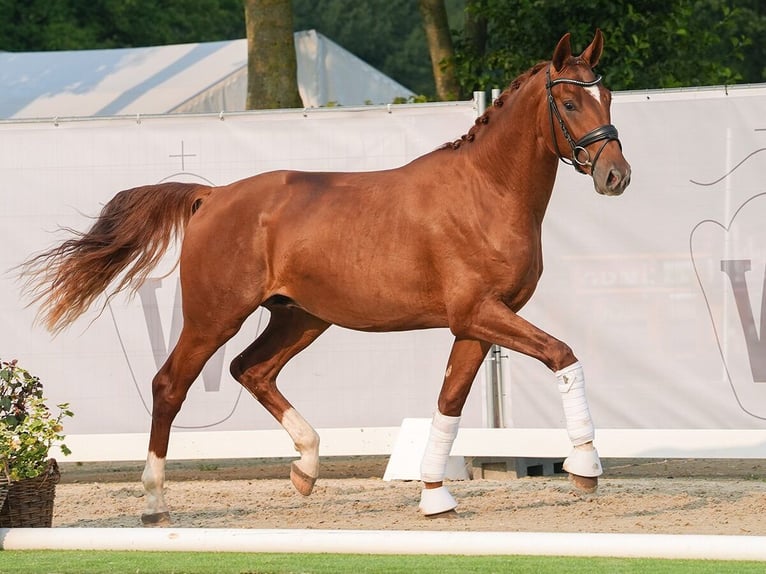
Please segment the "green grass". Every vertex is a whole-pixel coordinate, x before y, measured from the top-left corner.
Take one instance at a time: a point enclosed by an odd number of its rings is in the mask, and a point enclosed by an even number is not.
[[[766,563],[757,562],[599,558],[576,558],[495,556],[487,557],[463,556],[420,556],[305,554],[264,554],[228,553],[61,551],[0,551],[0,574],[159,574],[271,574],[294,573],[331,574],[352,573],[356,574],[373,573],[463,574],[474,572],[485,574],[499,573],[526,574],[562,573],[573,574],[625,573],[678,574],[745,574],[766,572]]]

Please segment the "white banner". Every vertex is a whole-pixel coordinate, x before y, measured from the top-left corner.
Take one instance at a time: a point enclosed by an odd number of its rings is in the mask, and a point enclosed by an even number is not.
[[[127,118],[47,123],[0,123],[0,169],[3,175],[0,268],[7,269],[67,236],[54,231],[61,226],[83,230],[118,190],[169,180],[225,184],[259,172],[283,168],[314,170],[371,170],[399,166],[468,130],[475,118],[475,109],[465,104],[300,112],[211,116]],[[134,298],[117,297],[99,314],[96,308],[55,338],[33,323],[35,309],[25,309],[12,273],[4,275],[0,284],[0,313],[4,320],[0,336],[0,358],[14,359],[43,380],[51,401],[69,401],[77,417],[66,425],[67,434],[140,433],[150,429],[151,379],[179,334],[180,323],[178,272],[164,278],[176,259],[172,253]],[[430,416],[435,407],[452,339],[447,330],[384,334],[362,334],[334,327],[287,365],[280,377],[280,389],[316,427],[377,427],[398,425],[406,416]],[[238,335],[211,359],[191,391],[174,425],[180,429],[221,430],[267,429],[278,427],[269,414],[228,374],[229,363],[266,327],[268,312],[257,311]],[[483,425],[482,396],[478,389],[467,406],[466,417],[470,425]]]
[[[632,183],[621,198],[600,197],[588,189],[591,183],[570,169],[561,169],[544,227],[545,272],[535,296],[521,314],[570,345],[584,364],[592,412],[597,428],[682,428],[697,429],[766,428],[766,331],[764,272],[766,268],[766,182],[766,86],[690,91],[617,94],[613,107],[613,123],[618,127],[625,154],[633,169]],[[513,354],[511,362],[511,396],[513,424],[523,427],[554,427],[562,425],[560,405],[548,371],[534,361]]]
[[[521,315],[569,344],[585,366],[591,408],[597,427],[636,429],[766,429],[766,351],[760,335],[766,320],[766,233],[760,223],[766,214],[766,119],[766,87],[657,93],[616,94],[612,115],[633,170],[633,182],[622,197],[608,198],[594,193],[591,180],[562,165],[544,228],[545,271],[537,292]],[[396,167],[466,132],[476,117],[471,105],[463,104],[364,109],[212,116],[127,118],[47,123],[0,122],[0,169],[3,176],[0,267],[7,269],[65,236],[54,231],[59,226],[84,229],[105,202],[121,189],[173,179],[223,184],[260,172],[281,168],[352,171]],[[42,379],[52,400],[70,402],[78,416],[66,425],[68,434],[146,432],[149,426],[150,380],[178,331],[178,276],[163,277],[161,268],[134,299],[116,298],[100,315],[93,311],[55,339],[33,324],[34,310],[24,308],[12,272],[0,279],[0,358],[15,359]],[[333,328],[285,367],[279,388],[316,427],[397,426],[404,417],[429,417],[434,408],[452,338],[446,330],[372,335]],[[243,330],[210,364],[191,392],[176,422],[180,428],[228,431],[275,428],[270,416],[228,375],[228,364],[263,328],[268,316],[256,311]],[[551,372],[533,360],[506,351],[511,382],[506,411],[507,423],[518,427],[562,428],[561,405]],[[464,426],[484,426],[484,383],[481,375],[465,411]]]

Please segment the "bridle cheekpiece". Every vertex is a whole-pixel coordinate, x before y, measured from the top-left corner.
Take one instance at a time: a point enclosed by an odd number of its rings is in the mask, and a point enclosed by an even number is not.
[[[558,78],[551,81],[550,64],[546,71],[546,89],[548,101],[552,137],[559,158],[565,163],[573,166],[580,173],[585,173],[584,167],[590,167],[592,172],[599,157],[605,146],[612,140],[616,141],[622,147],[619,140],[617,128],[611,124],[601,126],[589,132],[576,141],[572,137],[563,119],[552,94],[552,87],[558,84],[570,84],[586,88],[595,86],[601,82],[602,76],[598,75],[593,81],[585,81],[569,78]],[[557,120],[561,130],[572,151],[571,159],[564,156],[559,149],[555,131],[554,116]],[[604,141],[592,160],[587,147],[599,141]]]

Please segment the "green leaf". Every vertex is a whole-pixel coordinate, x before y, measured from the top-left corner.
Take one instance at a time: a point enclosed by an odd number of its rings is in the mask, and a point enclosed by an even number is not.
[[[19,422],[17,418],[13,415],[8,415],[4,417],[3,416],[2,422],[8,426],[12,428],[18,425]]]

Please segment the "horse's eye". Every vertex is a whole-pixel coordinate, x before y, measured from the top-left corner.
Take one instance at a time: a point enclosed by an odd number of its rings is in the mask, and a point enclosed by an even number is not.
[[[575,104],[571,101],[565,101],[564,104],[564,106],[567,111],[571,111],[575,110]]]

